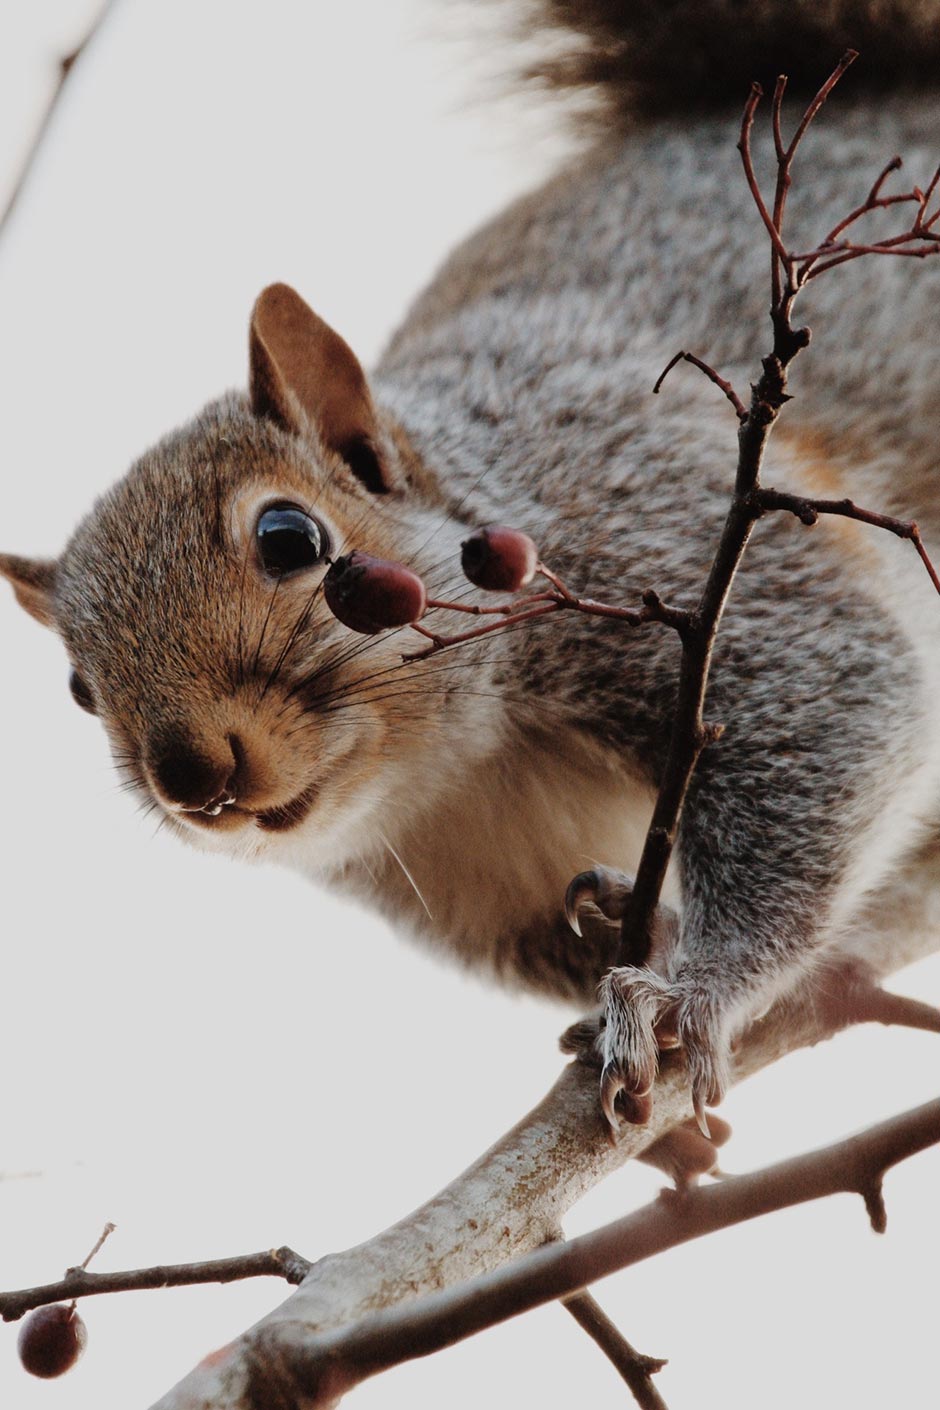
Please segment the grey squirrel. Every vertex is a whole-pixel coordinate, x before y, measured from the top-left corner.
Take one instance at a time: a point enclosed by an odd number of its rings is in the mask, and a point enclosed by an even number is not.
[[[23,605],[63,637],[76,701],[101,716],[120,765],[187,840],[240,856],[266,855],[363,895],[434,944],[507,980],[586,1003],[616,958],[616,932],[599,925],[577,940],[561,912],[566,883],[590,859],[624,868],[636,857],[659,773],[677,669],[676,641],[656,627],[640,633],[576,617],[472,643],[423,663],[402,664],[403,632],[357,639],[326,612],[319,592],[328,559],[353,547],[415,566],[439,598],[463,593],[458,547],[470,527],[496,520],[530,532],[548,563],[576,588],[630,603],[651,585],[682,606],[694,602],[719,531],[733,470],[734,418],[711,388],[686,379],[655,402],[649,387],[675,349],[690,346],[744,385],[766,347],[767,248],[739,173],[734,141],[748,79],[786,66],[795,86],[823,75],[847,40],[870,49],[807,143],[791,216],[810,241],[862,196],[885,158],[902,151],[913,179],[926,183],[940,153],[936,101],[919,93],[873,99],[864,82],[929,74],[940,16],[932,4],[873,37],[874,10],[846,5],[790,56],[777,45],[806,7],[778,6],[775,25],[732,24],[734,6],[696,7],[694,31],[676,54],[685,7],[551,6],[591,37],[554,76],[606,80],[618,118],[578,163],[474,236],[439,273],[367,381],[348,346],[283,285],[264,291],[251,318],[249,395],[228,395],[150,452],[100,501],[56,562],[0,559]],[[682,927],[665,976],[620,968],[614,981],[636,1024],[608,1030],[606,1059],[640,1095],[656,1053],[649,1007],[665,992],[679,1003],[678,1034],[700,1100],[721,1099],[733,1034],[833,950],[862,902],[937,825],[940,733],[933,719],[940,615],[908,550],[855,524],[803,527],[785,520],[760,524],[719,639],[708,710],[727,732],[703,757],[685,813],[672,892]],[[817,343],[793,378],[798,404],[777,430],[767,480],[782,487],[840,493],[919,521],[929,542],[938,543],[934,269],[880,259],[820,283],[803,310]]]

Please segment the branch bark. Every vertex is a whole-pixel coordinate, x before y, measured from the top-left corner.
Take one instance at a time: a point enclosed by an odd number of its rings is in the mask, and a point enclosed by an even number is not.
[[[281,1359],[305,1404],[328,1404],[364,1379],[408,1360],[435,1352],[521,1313],[567,1295],[591,1282],[695,1238],[776,1211],[837,1193],[857,1193],[863,1198],[876,1233],[885,1230],[880,1177],[895,1164],[940,1141],[940,1102],[940,1098],[835,1144],[753,1173],[683,1194],[664,1197],[626,1217],[567,1243],[556,1243],[536,1251],[516,1263],[422,1300],[416,1307],[399,1306],[372,1314],[361,1322],[315,1339],[298,1351],[292,1327],[272,1327],[262,1344],[269,1366]]]
[[[334,1404],[353,1382],[346,1368],[340,1381],[312,1383],[325,1373],[321,1356],[331,1333],[352,1326],[379,1309],[392,1308],[502,1267],[520,1255],[557,1240],[563,1215],[588,1189],[690,1115],[691,1103],[685,1071],[678,1059],[667,1062],[656,1085],[653,1114],[647,1127],[626,1126],[613,1143],[596,1099],[596,1073],[578,1062],[567,1066],[543,1102],[461,1176],[413,1214],[361,1246],[321,1259],[292,1296],[224,1351],[208,1358],[152,1409],[161,1410],[312,1410]],[[859,961],[877,978],[940,947],[940,851],[925,853],[881,900],[860,917],[844,945],[852,976]],[[737,1053],[734,1080],[741,1080],[796,1049],[817,1043],[853,1021],[855,1010],[814,998],[807,989],[799,1000],[779,1005],[747,1034]],[[845,989],[844,976],[834,971],[830,991]],[[871,1017],[883,1022],[885,1013],[875,1004]]]

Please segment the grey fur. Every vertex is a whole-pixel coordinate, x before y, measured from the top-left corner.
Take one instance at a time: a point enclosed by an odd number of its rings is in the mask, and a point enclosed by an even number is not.
[[[419,300],[374,372],[373,389],[398,491],[373,499],[319,442],[258,421],[241,397],[226,398],[144,458],[83,523],[59,564],[54,615],[74,661],[93,687],[112,739],[145,769],[162,731],[219,731],[220,703],[260,721],[273,696],[297,728],[292,768],[299,781],[319,760],[311,751],[342,747],[327,710],[376,708],[386,731],[367,778],[345,786],[365,822],[319,856],[314,836],[303,858],[285,845],[284,859],[358,892],[442,949],[528,987],[589,1001],[614,956],[612,930],[596,925],[578,942],[560,915],[565,881],[585,864],[575,847],[558,855],[552,830],[588,817],[598,839],[613,834],[609,815],[650,794],[660,777],[678,660],[675,638],[659,626],[637,631],[568,614],[418,664],[395,666],[401,633],[358,652],[318,602],[290,645],[300,615],[291,588],[273,606],[235,548],[227,525],[238,493],[272,475],[314,504],[323,496],[356,545],[405,560],[426,574],[434,591],[460,591],[455,548],[466,526],[497,520],[531,532],[545,560],[576,589],[634,605],[648,586],[680,606],[696,601],[726,508],[735,462],[735,418],[714,388],[689,369],[677,369],[658,400],[650,395],[655,375],[680,346],[707,358],[744,391],[768,345],[768,251],[735,154],[739,104],[714,117],[640,119],[467,241]],[[608,976],[607,1061],[642,1091],[656,1054],[652,1025],[672,1002],[698,1097],[721,1098],[732,1034],[833,948],[863,901],[937,821],[940,737],[934,701],[940,610],[909,548],[852,526],[805,528],[782,516],[758,525],[716,649],[707,713],[727,730],[703,758],[688,799],[679,842],[680,937],[662,980],[617,970]],[[935,324],[940,267],[871,259],[819,280],[802,311],[817,335],[799,364],[765,481],[798,490],[818,472],[845,478],[858,500],[915,517],[940,549]],[[902,150],[912,179],[925,184],[940,155],[937,105],[853,95],[851,75],[806,144],[791,202],[795,241],[805,247],[862,198],[885,160]],[[237,619],[247,613],[258,667],[237,680]],[[289,692],[327,661],[328,699]],[[399,855],[417,876],[431,920],[401,872]],[[290,646],[276,688],[261,687],[285,647]],[[402,688],[378,697],[377,668]]]

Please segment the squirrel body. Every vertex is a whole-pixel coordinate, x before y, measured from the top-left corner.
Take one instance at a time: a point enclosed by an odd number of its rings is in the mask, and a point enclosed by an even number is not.
[[[566,614],[409,663],[407,630],[357,639],[328,613],[320,592],[328,558],[355,548],[414,567],[436,598],[465,596],[458,549],[469,527],[500,521],[531,534],[544,561],[576,591],[632,606],[649,587],[679,607],[696,603],[726,512],[735,461],[735,416],[713,387],[689,370],[652,399],[652,381],[679,347],[692,349],[744,388],[767,348],[768,247],[737,165],[738,96],[715,113],[642,115],[600,139],[576,164],[486,226],[454,254],[416,304],[367,382],[351,350],[285,285],[264,291],[252,317],[249,395],[229,394],[147,454],[99,501],[56,562],[0,558],[24,607],[61,634],[73,667],[73,694],[102,718],[121,768],[188,841],[243,857],[266,856],[364,897],[436,947],[522,986],[587,1003],[617,958],[618,932],[600,923],[575,938],[561,911],[566,882],[586,865],[635,866],[660,779],[680,656],[673,634]],[[688,796],[666,898],[679,910],[679,939],[660,972],[619,968],[619,1007],[608,1013],[608,1052],[642,1092],[655,1056],[653,1023],[672,1002],[698,1099],[721,1099],[733,1034],[836,950],[864,903],[940,822],[940,608],[909,545],[850,521],[807,528],[786,516],[758,523],[718,637],[706,710],[726,731],[703,755]],[[795,398],[770,446],[764,480],[782,489],[854,499],[872,509],[917,519],[928,543],[940,544],[935,307],[939,271],[930,263],[872,258],[812,287],[801,312],[816,338],[792,379]],[[791,194],[790,221],[807,248],[861,199],[885,160],[901,150],[912,179],[926,185],[940,153],[940,108],[920,98],[840,98],[800,151],[807,178]],[[258,560],[261,518],[282,504],[312,516],[329,549],[305,570],[272,576]]]

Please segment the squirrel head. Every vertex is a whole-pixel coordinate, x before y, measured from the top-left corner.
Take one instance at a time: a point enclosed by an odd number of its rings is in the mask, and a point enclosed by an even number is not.
[[[440,729],[457,710],[438,670],[431,690],[415,689],[421,663],[402,664],[411,639],[405,629],[362,638],[337,622],[324,604],[322,586],[331,559],[352,549],[403,561],[440,583],[442,562],[457,576],[459,526],[447,522],[402,431],[376,409],[364,373],[350,348],[289,287],[278,284],[263,291],[250,319],[250,394],[226,396],[148,453],[92,508],[57,561],[0,556],[0,567],[26,611],[61,635],[72,665],[71,688],[77,703],[101,717],[119,769],[161,808],[175,829],[210,847],[249,855],[292,846],[305,833],[304,852],[329,869],[363,848],[365,818],[378,819],[383,799],[413,782],[416,755],[441,749]]]

